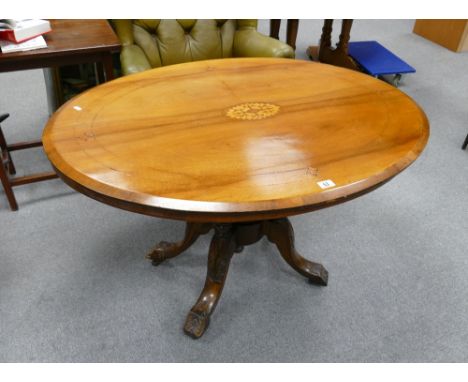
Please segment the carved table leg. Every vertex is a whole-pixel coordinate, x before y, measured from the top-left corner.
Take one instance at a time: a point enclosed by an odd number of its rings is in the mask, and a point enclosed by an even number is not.
[[[230,224],[220,224],[215,226],[215,232],[209,250],[207,275],[204,287],[197,301],[189,313],[186,320],[184,328],[185,333],[194,338],[198,338],[202,336],[209,324],[210,316],[214,310],[219,299],[224,286],[231,258],[237,246],[235,238],[234,226]]]
[[[284,260],[294,269],[299,273],[308,278],[310,282],[322,285],[327,285],[328,279],[328,271],[320,264],[309,261],[298,254],[294,246],[294,232],[291,224],[287,218],[265,221],[265,233],[269,241],[275,244]]]
[[[182,241],[175,243],[170,243],[165,241],[161,241],[146,257],[152,260],[152,264],[156,266],[162,262],[167,259],[172,258],[180,254],[194,243],[200,235],[205,234],[212,228],[212,224],[202,223],[191,223],[189,222],[186,224],[185,235]]]
[[[153,260],[153,264],[157,264],[166,259],[176,256],[191,245],[200,235],[206,233],[213,227],[215,232],[210,245],[208,260],[206,280],[202,291],[197,301],[190,311],[185,321],[184,330],[186,334],[196,339],[201,337],[207,329],[212,314],[220,298],[225,282],[231,259],[234,253],[242,251],[243,247],[259,241],[263,236],[267,236],[268,240],[276,245],[281,255],[290,266],[304,276],[308,278],[310,282],[322,285],[327,285],[328,273],[322,265],[305,259],[298,254],[294,246],[294,234],[292,226],[287,218],[273,220],[228,224],[194,223],[187,223],[184,239],[177,243],[170,243],[162,242],[147,256]]]

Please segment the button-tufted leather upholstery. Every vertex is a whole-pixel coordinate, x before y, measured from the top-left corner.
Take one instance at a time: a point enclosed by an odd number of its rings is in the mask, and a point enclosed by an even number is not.
[[[257,20],[222,20],[194,19],[172,20],[163,19],[157,20],[144,20],[111,20],[123,46],[120,57],[123,75],[126,75],[157,67],[185,62],[209,59],[235,57],[279,57],[294,58],[294,50],[288,45],[257,32]]]

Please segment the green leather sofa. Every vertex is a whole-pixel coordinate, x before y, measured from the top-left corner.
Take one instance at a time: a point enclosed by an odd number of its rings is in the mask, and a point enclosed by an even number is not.
[[[198,19],[170,20],[166,19],[156,20],[121,20],[111,20],[115,30],[121,42],[122,46],[120,57],[122,74],[126,75],[157,67],[185,62],[209,59],[236,57],[275,57],[294,58],[294,49],[288,45],[257,32],[257,20],[220,20]]]

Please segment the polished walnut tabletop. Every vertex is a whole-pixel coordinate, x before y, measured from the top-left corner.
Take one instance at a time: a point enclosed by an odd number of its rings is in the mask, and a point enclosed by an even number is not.
[[[88,91],[65,104],[48,122],[43,137],[46,153],[60,176],[71,186],[90,197],[117,207],[150,215],[187,220],[184,238],[176,243],[160,242],[147,256],[155,266],[188,250],[199,236],[215,230],[209,249],[206,280],[201,294],[187,316],[184,332],[195,339],[201,337],[207,329],[212,314],[220,298],[233,254],[265,237],[276,246],[283,259],[295,270],[314,284],[328,285],[328,273],[324,266],[302,257],[295,248],[293,228],[287,216],[333,205],[357,197],[382,185],[412,163],[422,151],[428,138],[428,123],[423,111],[404,93],[378,80],[357,72],[322,64],[284,59],[251,58],[204,61],[159,68],[112,81]]]
[[[262,58],[243,58],[194,62],[154,69],[107,83],[78,96],[62,107],[47,124],[43,137],[44,147],[54,167],[75,188],[105,202],[152,215],[190,220],[234,221],[286,216],[339,202],[372,189],[396,175],[415,160],[425,145],[429,134],[426,116],[416,103],[402,92],[383,82],[357,72],[327,65],[297,60]],[[330,188],[320,188],[319,181],[330,180],[336,185]]]

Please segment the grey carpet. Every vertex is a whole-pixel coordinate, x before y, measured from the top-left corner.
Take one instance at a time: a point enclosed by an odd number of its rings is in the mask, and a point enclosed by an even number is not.
[[[20,208],[18,212],[9,212],[4,194],[0,192],[0,362],[295,362],[401,362],[468,361],[468,152],[459,149],[468,130],[468,53],[456,54],[411,33],[413,20],[356,20],[352,40],[377,40],[418,69],[416,74],[408,75],[401,88],[424,108],[431,122],[431,138],[423,155],[405,172],[377,191],[343,205],[293,218],[298,249],[307,257],[322,262],[331,273],[328,287],[311,286],[285,264],[272,245],[262,240],[233,259],[225,290],[205,337],[195,342],[181,332],[185,316],[198,296],[204,281],[209,237],[202,238],[182,256],[154,268],[143,256],[160,239],[178,239],[183,233],[183,223],[137,215],[101,204],[71,190],[58,179],[15,189]],[[0,109],[13,115],[2,125],[10,141],[38,137],[48,117],[42,71],[23,71],[0,74]],[[298,58],[305,58],[305,47],[318,42],[322,21],[301,20],[297,46]],[[49,164],[39,149],[13,154],[19,173],[47,169]],[[260,30],[268,32],[268,22],[261,21]]]

